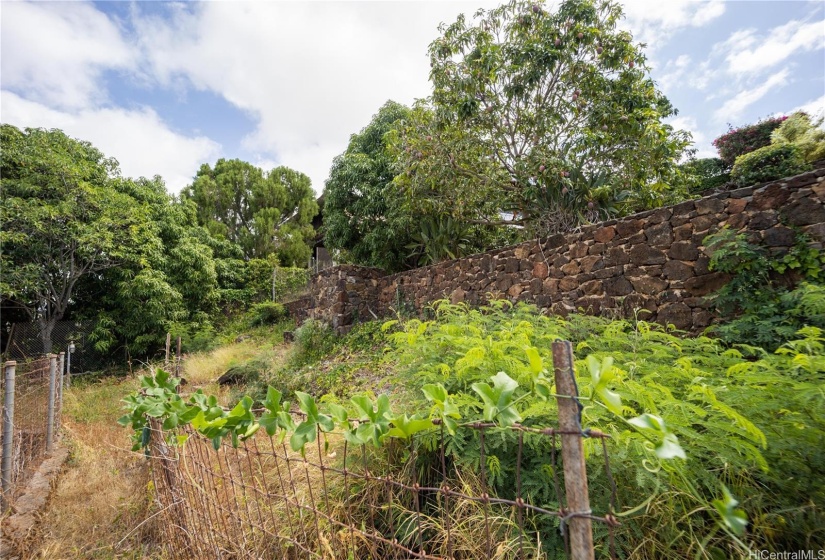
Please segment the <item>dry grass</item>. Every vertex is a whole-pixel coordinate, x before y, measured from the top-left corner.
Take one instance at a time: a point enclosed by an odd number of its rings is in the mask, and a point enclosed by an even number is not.
[[[148,516],[149,507],[148,482],[148,464],[141,455],[131,452],[128,432],[115,423],[121,412],[119,400],[137,386],[134,379],[122,380],[107,380],[97,384],[73,387],[65,393],[64,414],[64,442],[71,447],[71,456],[52,496],[48,509],[41,520],[39,541],[26,557],[34,559],[122,559],[159,558],[159,552],[153,545],[155,527],[150,523],[142,523]]]
[[[209,352],[199,353],[189,355],[183,363],[182,376],[192,385],[196,386],[207,385],[216,381],[230,367],[237,366],[259,354],[261,350],[260,344],[251,340],[223,346]]]

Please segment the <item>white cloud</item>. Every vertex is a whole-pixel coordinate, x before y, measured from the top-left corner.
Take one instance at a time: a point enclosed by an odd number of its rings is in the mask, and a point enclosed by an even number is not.
[[[244,140],[244,148],[309,174],[318,193],[322,190],[333,157],[345,149],[350,135],[367,125],[372,115],[389,99],[408,104],[429,94],[427,45],[438,36],[437,26],[441,21],[452,22],[460,11],[473,13],[480,3],[242,3],[212,2],[196,5],[192,10],[178,9],[170,20],[138,15],[135,20],[142,48],[157,79],[166,85],[187,81],[199,89],[215,92],[258,119],[258,128]]]
[[[151,108],[128,110],[118,108],[86,109],[75,112],[68,112],[50,108],[42,104],[24,99],[12,92],[2,91],[0,95],[0,103],[3,109],[3,122],[20,127],[43,128],[59,128],[70,136],[91,142],[108,157],[113,157],[119,161],[124,175],[132,177],[162,175],[170,192],[178,192],[189,183],[201,163],[212,161],[220,155],[220,145],[205,137],[187,137],[171,130]]]
[[[105,99],[105,92],[99,87],[98,78],[106,69],[122,69],[135,64],[134,51],[125,43],[117,27],[90,3],[70,2],[48,3],[4,2],[2,8],[1,36],[2,54],[2,81],[4,89],[16,91],[34,100],[58,107],[77,108]]]
[[[772,89],[786,85],[790,74],[789,70],[786,68],[771,76],[757,87],[747,88],[742,90],[732,98],[728,99],[720,108],[715,111],[714,116],[719,121],[727,120],[729,122],[740,117],[745,110],[751,105],[763,97]]]
[[[667,91],[678,85],[682,82],[686,72],[690,67],[691,59],[690,55],[682,54],[675,59],[669,60],[661,71],[662,75],[657,81],[662,90]]]
[[[694,0],[626,0],[624,4],[624,9],[627,19],[627,25],[634,34],[634,38],[655,47],[654,43],[667,40],[671,34],[683,28],[690,27],[700,27],[723,15],[725,11],[725,3],[721,0],[698,1]]]
[[[813,117],[825,117],[825,94],[816,99],[811,100],[788,111],[784,114],[789,115],[798,111],[802,111],[807,113]]]
[[[705,134],[699,130],[699,126],[696,119],[691,116],[678,116],[669,119],[667,122],[677,130],[685,130],[691,133],[695,144],[703,143],[706,139]]]
[[[802,21],[792,20],[761,35],[754,29],[741,30],[731,35],[729,39],[716,47],[727,52],[726,59],[728,72],[738,75],[749,74],[759,74],[785,61],[798,52],[811,51],[825,48],[825,19],[808,23]]]

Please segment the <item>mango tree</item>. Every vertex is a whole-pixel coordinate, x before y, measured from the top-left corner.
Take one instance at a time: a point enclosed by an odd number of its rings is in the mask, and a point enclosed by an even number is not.
[[[633,43],[631,33],[617,29],[622,13],[618,3],[608,0],[565,0],[552,12],[541,3],[516,0],[492,10],[479,10],[471,23],[463,15],[450,25],[441,26],[441,36],[429,46],[433,95],[418,106],[396,147],[404,171],[396,181],[406,189],[412,202],[474,223],[522,226],[528,234],[543,234],[566,230],[585,222],[633,208],[657,205],[665,199],[670,178],[691,137],[661,122],[677,112],[650,78],[641,46]]]

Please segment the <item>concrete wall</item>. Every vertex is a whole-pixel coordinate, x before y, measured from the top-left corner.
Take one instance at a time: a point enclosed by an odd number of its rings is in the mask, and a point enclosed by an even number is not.
[[[422,310],[427,303],[443,298],[478,306],[492,297],[532,303],[552,313],[565,314],[578,309],[593,314],[631,315],[637,310],[643,310],[641,318],[697,332],[715,320],[704,297],[724,285],[728,278],[721,273],[709,271],[702,239],[724,227],[749,233],[751,238],[778,252],[794,245],[794,229],[807,233],[817,248],[822,249],[825,236],[825,161],[814,171],[786,179],[722,193],[581,228],[575,231],[392,275],[374,269],[342,264],[314,275],[308,300],[289,309],[300,320],[310,317],[326,321],[339,330],[346,330],[351,323],[390,315],[393,309]]]

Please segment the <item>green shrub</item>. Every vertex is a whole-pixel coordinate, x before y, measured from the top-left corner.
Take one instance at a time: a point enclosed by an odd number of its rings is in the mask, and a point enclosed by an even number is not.
[[[251,327],[274,324],[287,317],[287,312],[285,308],[282,304],[275,302],[263,302],[253,305],[248,312],[249,318],[249,323]]]
[[[798,147],[793,144],[772,144],[738,157],[731,172],[731,179],[740,186],[745,186],[795,175],[811,169],[805,161]]]
[[[173,345],[172,351],[174,352],[175,340],[180,335],[181,341],[182,352],[186,353],[193,352],[200,352],[212,350],[220,344],[220,340],[214,327],[211,323],[206,321],[199,323],[174,324],[170,329]]]
[[[769,254],[765,248],[748,242],[746,235],[724,229],[705,238],[703,242],[711,254],[709,269],[732,275],[730,281],[719,290],[710,296],[710,300],[723,317],[723,322],[710,330],[730,345],[741,344],[757,345],[772,351],[793,338],[798,330],[806,326],[825,328],[825,287],[816,283],[825,280],[825,254],[809,246],[807,237],[799,235],[794,246],[783,254]],[[809,280],[789,291],[789,286],[802,279]]]
[[[727,167],[732,166],[737,158],[743,155],[754,151],[771,143],[771,133],[782,124],[787,117],[765,119],[752,125],[748,125],[735,129],[731,129],[725,134],[715,139],[712,144],[717,148],[720,158]]]
[[[686,175],[685,179],[687,183],[688,188],[691,193],[699,194],[704,193],[709,190],[717,188],[730,182],[730,169],[720,158],[702,158],[692,160],[681,165],[680,168]]]
[[[293,353],[290,359],[291,366],[299,366],[321,358],[329,353],[334,347],[336,340],[335,334],[332,330],[326,323],[312,319],[307,319],[303,324],[294,331],[294,342]]]
[[[803,112],[797,112],[790,116],[780,127],[773,131],[771,138],[773,144],[783,144],[787,143],[796,145],[805,161],[812,162],[825,158],[825,132],[822,128],[823,118],[812,121],[810,116]]]
[[[708,337],[680,338],[653,324],[589,317],[549,318],[522,304],[510,310],[506,304],[474,310],[442,302],[434,322],[406,321],[401,332],[391,335],[396,349],[388,355],[403,367],[397,383],[419,388],[428,383],[443,383],[464,418],[478,406],[472,389],[499,371],[506,372],[526,392],[535,380],[535,367],[553,370],[550,343],[558,338],[574,338],[579,390],[583,398],[582,424],[611,434],[610,461],[618,492],[618,512],[623,526],[616,532],[620,558],[745,558],[749,549],[791,550],[815,548],[825,526],[825,397],[821,390],[825,377],[825,340],[820,329],[805,328],[773,355],[752,346],[733,350]],[[521,485],[531,502],[558,508],[553,491],[553,468],[540,438],[525,438],[522,459]],[[512,433],[490,433],[485,448],[487,477],[500,497],[514,498],[518,438]],[[662,418],[687,453],[687,459],[664,459],[655,453],[652,444],[630,431],[626,419],[645,410]],[[585,440],[591,507],[603,512],[611,493],[597,441]],[[473,435],[459,433],[446,439],[447,462],[459,470],[479,472],[479,439]],[[515,408],[523,425],[555,425],[557,418],[555,401],[520,397]],[[726,486],[740,502],[748,518],[747,534],[736,536],[724,525],[713,502],[722,497]],[[621,415],[607,409],[601,401],[589,357],[600,363],[612,356],[615,376],[609,387],[621,398]],[[540,526],[544,549],[562,548],[557,525]],[[411,399],[405,405],[412,412],[431,404]],[[431,458],[423,454],[419,461],[439,464],[437,445]],[[597,557],[607,557],[604,539],[597,539]]]

